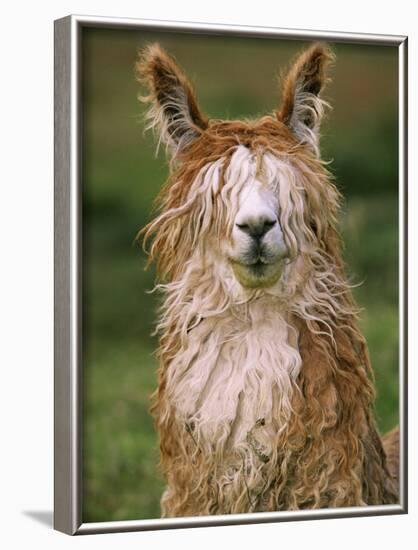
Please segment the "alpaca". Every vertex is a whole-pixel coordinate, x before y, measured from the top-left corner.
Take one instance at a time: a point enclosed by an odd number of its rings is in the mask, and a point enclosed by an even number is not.
[[[161,465],[167,487],[161,499],[162,517],[168,517],[357,506],[398,502],[396,432],[389,437],[392,472],[374,419],[374,384],[366,343],[358,327],[358,313],[344,272],[336,221],[341,198],[319,153],[319,128],[326,104],[320,95],[327,79],[327,68],[334,56],[326,44],[315,43],[296,58],[282,84],[282,104],[278,110],[259,119],[239,121],[208,120],[199,109],[192,86],[174,59],[157,44],[148,45],[141,53],[136,68],[138,80],[147,87],[148,95],[139,99],[149,104],[147,128],[154,129],[171,154],[169,177],[158,198],[159,214],[142,231],[150,261],[156,262],[163,301],[157,328],[159,335],[159,380],[152,407],[160,442]]]

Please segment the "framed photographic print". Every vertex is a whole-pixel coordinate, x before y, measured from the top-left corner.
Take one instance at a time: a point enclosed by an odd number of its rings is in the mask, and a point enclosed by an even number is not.
[[[55,21],[55,529],[71,534],[407,513],[406,188],[406,37],[71,16]]]

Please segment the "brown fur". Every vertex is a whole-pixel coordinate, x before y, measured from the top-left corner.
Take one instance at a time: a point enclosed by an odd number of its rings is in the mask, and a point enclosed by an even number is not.
[[[166,128],[164,130],[168,135],[173,143],[177,144],[184,136],[186,128],[176,123],[184,113],[184,107],[186,106],[190,121],[190,126],[188,130],[194,137],[200,134],[201,130],[207,128],[207,119],[199,110],[193,89],[183,72],[176,64],[173,58],[169,55],[157,44],[153,44],[144,49],[136,66],[136,72],[140,81],[149,89],[149,96],[140,97],[141,101],[153,103],[161,107],[161,115],[165,121]]]
[[[210,514],[386,504],[398,502],[398,437],[394,432],[382,442],[377,430],[373,410],[375,396],[372,371],[365,341],[358,328],[356,310],[351,294],[348,290],[338,297],[345,316],[338,317],[330,313],[326,322],[333,326],[332,337],[318,323],[300,317],[294,320],[299,332],[299,348],[303,363],[293,396],[291,420],[275,442],[275,476],[266,480],[266,484],[256,497],[245,494],[230,494],[216,480],[218,457],[203,453],[193,435],[193,427],[179,423],[167,397],[167,368],[180,346],[176,323],[167,327],[160,339],[158,388],[153,397],[153,411],[160,440],[161,465],[169,489],[163,500],[164,515],[179,516]],[[312,239],[335,266],[337,276],[344,282],[345,276],[336,224],[338,194],[323,163],[308,144],[299,139],[289,125],[295,106],[295,89],[298,81],[304,92],[317,96],[325,83],[325,68],[333,56],[324,45],[314,45],[297,60],[284,82],[282,107],[278,112],[255,121],[207,121],[200,113],[192,88],[172,59],[157,46],[148,47],[138,66],[141,80],[146,82],[150,90],[148,101],[158,103],[162,96],[170,93],[170,83],[175,81],[184,87],[192,115],[194,140],[177,150],[169,179],[157,198],[159,212],[168,212],[184,204],[191,185],[204,165],[223,157],[226,167],[235,147],[241,144],[260,154],[267,151],[286,157],[306,175],[315,174],[304,190],[307,204],[307,223],[312,229]],[[150,260],[156,262],[160,278],[167,281],[176,281],[191,253],[193,228],[188,226],[187,213],[145,227],[145,241],[151,239]],[[311,120],[304,120],[302,124],[311,125]]]
[[[277,112],[278,119],[289,125],[294,110],[295,102],[295,94],[298,87],[301,92],[309,93],[316,95],[320,94],[326,82],[326,71],[329,64],[333,61],[334,57],[332,53],[326,45],[320,43],[316,43],[296,58],[287,75],[283,80],[282,89],[283,87],[281,109]],[[309,124],[309,120],[304,122]]]
[[[384,449],[387,459],[387,465],[390,472],[395,482],[397,493],[399,490],[399,483],[400,461],[400,457],[399,453],[400,449],[400,440],[399,425],[383,437],[383,445]]]

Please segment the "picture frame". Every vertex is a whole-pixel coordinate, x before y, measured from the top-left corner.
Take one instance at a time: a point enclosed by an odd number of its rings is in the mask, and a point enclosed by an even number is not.
[[[55,136],[54,167],[55,189],[55,251],[54,314],[55,318],[54,353],[54,528],[70,535],[222,525],[231,525],[332,518],[399,514],[407,513],[408,505],[407,483],[408,472],[407,455],[407,180],[407,38],[403,36],[374,35],[317,31],[306,31],[232,25],[215,25],[72,15],[55,21],[55,54],[54,58],[55,78],[55,103],[54,114]],[[83,520],[82,507],[83,462],[82,451],[83,399],[82,329],[81,316],[83,295],[82,262],[82,203],[81,172],[83,159],[81,93],[81,72],[83,31],[94,28],[125,29],[235,37],[243,37],[314,41],[319,40],[346,44],[390,46],[398,49],[398,106],[399,242],[399,365],[400,487],[399,504],[321,509],[156,519],[87,522]]]

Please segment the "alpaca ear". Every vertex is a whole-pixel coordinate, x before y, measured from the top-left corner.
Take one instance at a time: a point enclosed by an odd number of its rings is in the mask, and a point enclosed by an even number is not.
[[[140,54],[140,58],[136,65],[136,72],[138,80],[146,86],[149,92],[149,96],[139,96],[140,100],[151,105],[147,114],[148,123],[146,129],[156,129],[159,136],[158,144],[162,142],[170,148],[173,154],[179,152],[195,140],[207,126],[207,119],[201,113],[198,107],[193,89],[191,85],[181,69],[174,60],[157,42],[146,47]]]
[[[333,52],[325,45],[320,43],[315,43],[308,49],[298,56],[283,81],[282,90],[282,104],[281,109],[277,114],[278,119],[287,125],[301,142],[307,143],[319,155],[319,131],[324,109],[328,104],[320,98],[320,93],[327,81],[326,73],[327,67],[334,58]]]

